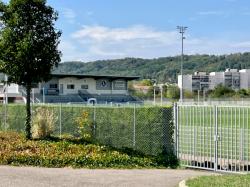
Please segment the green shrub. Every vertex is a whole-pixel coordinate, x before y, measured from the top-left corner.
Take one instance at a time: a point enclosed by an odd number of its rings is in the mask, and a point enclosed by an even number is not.
[[[53,132],[57,118],[54,113],[54,112],[45,107],[39,107],[37,108],[36,109],[34,115],[33,113],[32,122],[32,130],[31,128],[32,134],[32,138],[37,139],[42,139],[50,137]]]
[[[91,120],[89,118],[89,113],[86,111],[82,111],[81,116],[77,117],[75,120],[76,124],[77,122],[78,131],[83,139],[90,141],[94,140],[93,139],[93,124]]]
[[[60,105],[44,105],[44,107],[53,112],[57,117],[61,116],[61,123],[60,124],[58,119],[53,134],[56,136],[67,134],[73,137],[79,137],[79,126],[76,122],[76,119],[82,116],[83,111],[88,113],[87,119],[83,118],[87,123],[81,131],[90,134],[96,142],[118,148],[128,148],[133,149],[148,155],[153,155],[155,156],[162,153],[163,149],[168,150],[171,152],[173,148],[173,129],[174,131],[172,115],[173,116],[171,107],[152,107],[142,106],[131,107],[127,106],[119,107],[91,107],[79,105],[63,105],[60,107]],[[25,105],[13,105],[8,105],[8,118],[9,130],[20,131],[24,132],[25,116]],[[32,105],[34,111],[42,105]],[[61,115],[60,114],[60,110],[61,108]],[[134,135],[134,130],[135,132],[135,138]]]
[[[157,157],[151,156],[146,156],[133,151],[134,150],[120,150],[107,146],[91,144],[84,142],[80,139],[75,138],[71,139],[58,139],[36,140],[26,140],[24,135],[13,132],[0,132],[0,164],[7,165],[27,165],[43,167],[63,167],[86,168],[166,168],[166,165],[158,162]]]

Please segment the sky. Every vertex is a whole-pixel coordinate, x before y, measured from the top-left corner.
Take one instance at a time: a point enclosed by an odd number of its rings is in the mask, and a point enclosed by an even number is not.
[[[186,26],[189,28],[185,31],[184,54],[214,54],[216,55],[250,51],[250,0],[70,0],[47,0],[48,5],[52,6],[59,14],[59,19],[56,24],[56,28],[62,31],[61,42],[59,48],[62,52],[62,61],[89,61],[109,59],[114,59],[128,57],[153,58],[179,55],[181,52],[181,37],[176,28],[177,25]]]

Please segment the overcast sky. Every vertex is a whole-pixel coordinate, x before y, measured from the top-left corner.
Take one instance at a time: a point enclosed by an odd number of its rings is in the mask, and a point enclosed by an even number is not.
[[[153,58],[157,57],[172,56],[180,54],[180,35],[176,29],[177,25],[189,26],[186,32],[185,49],[185,54],[224,54],[250,51],[250,0],[69,0],[48,0],[48,4],[55,8],[59,13],[59,19],[57,23],[57,28],[63,31],[60,47],[63,53],[62,61],[70,61],[74,60],[85,61],[130,57]]]

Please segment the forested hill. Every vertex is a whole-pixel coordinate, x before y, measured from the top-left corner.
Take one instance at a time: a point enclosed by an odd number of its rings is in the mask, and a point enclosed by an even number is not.
[[[59,73],[68,73],[85,74],[108,75],[118,75],[129,76],[133,75],[140,76],[143,78],[157,79],[159,81],[165,81],[176,82],[176,76],[180,71],[180,55],[175,57],[168,57],[152,59],[128,58],[123,59],[111,60],[103,60],[85,63],[81,62],[65,62],[60,64],[58,68],[53,71]],[[223,71],[227,68],[232,68],[239,69],[250,68],[250,52],[246,53],[241,53],[226,55],[214,56],[216,55],[191,55],[185,56],[184,60],[185,59],[183,67],[184,69],[184,73],[192,73],[195,71],[205,71],[209,72],[214,71]]]

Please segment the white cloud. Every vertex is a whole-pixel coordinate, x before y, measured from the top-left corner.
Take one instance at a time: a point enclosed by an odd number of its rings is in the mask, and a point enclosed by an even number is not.
[[[181,47],[181,37],[177,30],[163,31],[141,25],[132,26],[123,28],[113,28],[97,25],[92,26],[84,26],[79,30],[71,34],[71,38],[61,43],[60,48],[63,52],[63,61],[75,60],[89,61],[103,59],[111,59],[129,57],[154,58],[158,57],[179,55]],[[186,39],[184,42],[184,48],[185,54],[224,54],[228,53],[250,51],[250,41],[245,42],[228,40],[226,39],[199,38],[191,36],[187,30]]]
[[[74,23],[76,17],[76,13],[71,9],[67,8],[63,8],[62,10],[62,14],[64,18],[66,18],[69,23]]]
[[[231,47],[238,48],[246,48],[250,49],[250,41],[243,41],[245,42],[240,42],[231,44]]]
[[[222,11],[201,11],[196,14],[200,15],[204,15],[202,16],[211,15],[222,15],[226,13]]]
[[[110,28],[102,26],[85,26],[80,30],[72,34],[72,38],[78,39],[82,39],[93,40],[102,42],[103,41],[113,41],[118,42],[125,41],[142,39],[145,40],[156,40],[160,41],[165,40],[175,40],[177,33],[175,32],[160,32],[148,27],[137,25],[138,26],[134,26],[126,28]]]
[[[169,47],[169,48],[174,44],[178,45],[179,41],[178,40],[179,36],[178,32],[174,31],[158,31],[150,27],[147,27],[142,25],[138,25],[125,28],[112,28],[101,26],[96,25],[94,26],[83,26],[82,28],[71,35],[73,41],[82,48],[84,52],[82,56],[84,61],[85,60],[108,59],[128,57],[135,57],[150,58],[154,56],[167,56],[161,53],[167,49],[164,48]]]
[[[71,41],[67,40],[63,38],[59,45],[59,50],[63,51],[62,52],[62,61],[79,61],[83,60],[83,55],[82,57],[83,51],[82,52],[80,48],[78,48],[76,44]]]

